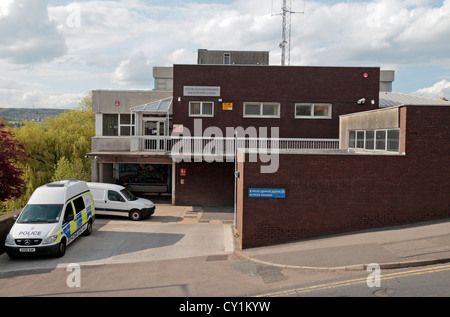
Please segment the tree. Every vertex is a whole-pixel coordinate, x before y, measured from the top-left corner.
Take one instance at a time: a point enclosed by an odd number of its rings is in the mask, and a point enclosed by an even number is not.
[[[52,181],[58,181],[62,179],[77,179],[77,176],[73,166],[66,157],[61,157],[57,164],[53,177],[52,176]]]
[[[7,129],[4,124],[0,124],[0,202],[7,201],[5,200],[18,198],[22,195],[25,185],[24,181],[22,178],[23,171],[16,165],[19,162],[25,162],[26,157],[23,145],[14,140],[14,135],[11,130]]]
[[[16,202],[16,206],[20,207],[25,205],[29,198],[36,188],[58,178],[70,178],[66,176],[61,177],[63,171],[65,167],[69,168],[75,174],[72,178],[89,181],[91,177],[91,161],[85,155],[91,151],[91,140],[95,133],[95,116],[92,111],[91,100],[91,94],[86,94],[80,101],[79,107],[74,110],[67,111],[60,115],[47,119],[43,123],[27,122],[21,127],[14,130],[17,140],[22,143],[30,159],[20,166],[24,172],[25,188],[24,194]]]

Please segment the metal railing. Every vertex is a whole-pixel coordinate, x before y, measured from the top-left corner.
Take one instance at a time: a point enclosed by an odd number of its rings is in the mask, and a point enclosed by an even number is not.
[[[169,136],[134,136],[132,144],[136,144],[132,151],[164,153],[175,151],[178,153],[192,153],[197,154],[204,153],[220,155],[234,155],[236,138],[230,137],[201,137]],[[339,139],[307,139],[285,138],[237,138],[237,146],[239,149],[262,150],[269,150],[273,149],[286,151],[309,150],[332,150],[339,149]]]

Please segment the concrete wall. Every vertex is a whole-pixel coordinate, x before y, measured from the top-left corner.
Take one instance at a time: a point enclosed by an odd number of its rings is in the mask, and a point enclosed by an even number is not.
[[[93,113],[108,113],[112,114],[119,113],[130,113],[130,108],[167,98],[172,96],[172,91],[132,90],[94,90],[92,100]],[[115,105],[117,100],[121,105]]]
[[[401,132],[405,137],[405,155],[347,154],[280,154],[280,169],[274,174],[260,174],[260,162],[252,163],[247,161],[238,165],[241,176],[238,183],[238,229],[243,249],[339,233],[440,219],[450,217],[450,166],[448,162],[450,155],[450,107],[411,106],[400,108],[400,122]],[[286,188],[286,198],[248,198],[249,188]]]
[[[92,152],[109,152],[107,151],[116,152],[129,152],[131,144],[131,137],[92,137]]]
[[[358,113],[340,116],[339,138],[340,140],[340,148],[345,150],[348,146],[348,131],[353,130],[364,130],[387,129],[400,128],[399,112],[399,108],[395,107],[396,108],[389,108],[380,110]]]

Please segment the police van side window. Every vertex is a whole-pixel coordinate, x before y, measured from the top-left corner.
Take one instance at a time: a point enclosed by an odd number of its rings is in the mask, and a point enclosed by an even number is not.
[[[70,201],[67,205],[64,216],[64,223],[66,223],[72,221],[74,218],[72,204]]]
[[[92,200],[91,195],[87,194],[86,194],[82,196],[84,197],[83,198],[85,206],[90,206],[92,204]]]
[[[75,211],[77,214],[86,208],[85,207],[84,201],[82,196],[81,196],[77,198],[73,201],[74,203]]]

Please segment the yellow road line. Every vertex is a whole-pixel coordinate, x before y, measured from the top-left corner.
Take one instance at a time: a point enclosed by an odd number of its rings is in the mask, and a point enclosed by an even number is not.
[[[334,288],[353,285],[361,283],[367,283],[368,276],[363,278],[360,278],[347,280],[316,285],[300,288],[282,291],[270,293],[262,294],[254,297],[270,297],[287,296],[295,294],[305,293],[314,291]],[[450,270],[450,265],[445,265],[436,267],[411,270],[387,274],[380,274],[380,280],[387,280],[395,278],[402,277],[418,275],[427,274],[449,270]],[[367,272],[370,274],[372,273],[369,271]]]

